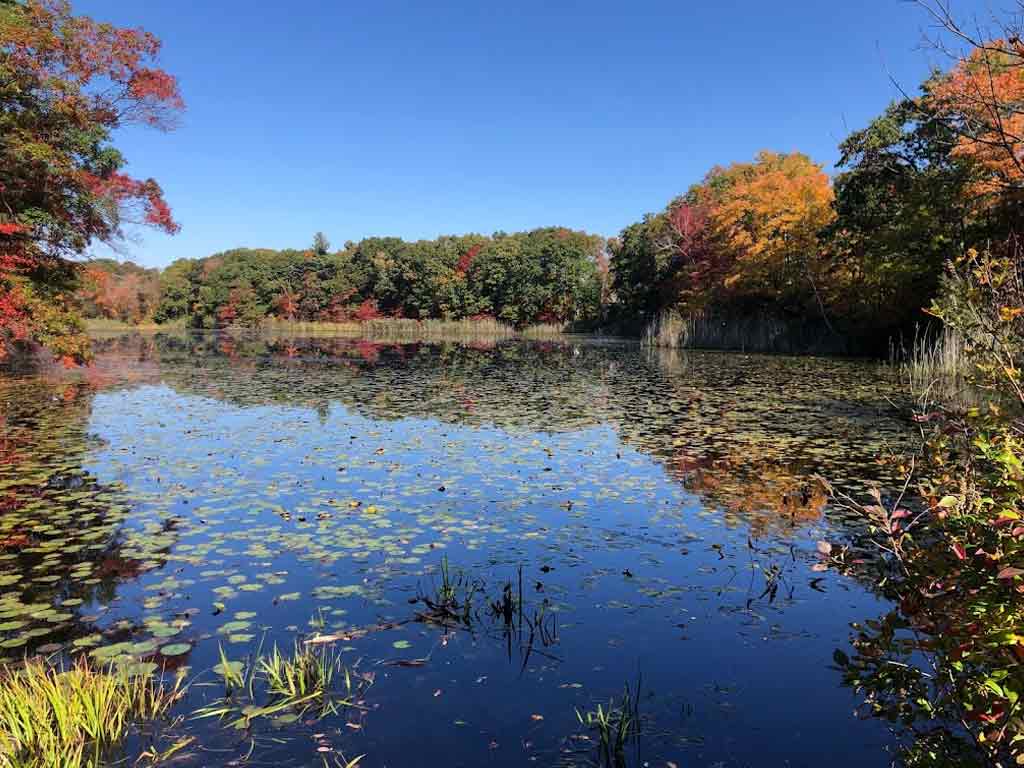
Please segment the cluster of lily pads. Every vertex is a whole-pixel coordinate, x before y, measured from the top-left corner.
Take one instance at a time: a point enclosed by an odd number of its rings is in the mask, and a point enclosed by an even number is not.
[[[447,704],[446,687],[482,685],[502,655],[519,679],[541,681],[562,712],[591,711],[583,682],[563,679],[565,667],[591,682],[609,675],[604,669],[578,669],[574,661],[616,652],[641,625],[652,643],[678,642],[703,621],[731,632],[776,619],[764,636],[787,637],[782,613],[800,602],[791,593],[834,512],[810,481],[815,472],[847,478],[853,490],[883,443],[905,439],[904,425],[885,408],[876,379],[853,363],[692,354],[675,359],[615,346],[513,344],[486,349],[421,345],[360,347],[331,340],[251,342],[252,349],[184,338],[139,349],[113,341],[79,382],[35,376],[0,381],[0,656],[13,663],[34,652],[76,658],[130,677],[186,672],[197,680],[180,711],[210,713],[192,729],[222,718],[269,749],[311,714],[281,694],[289,659],[308,672],[314,691],[357,703],[367,674],[379,666],[375,696],[406,718],[416,709],[398,672],[405,668],[437,708]],[[329,659],[306,657],[308,630],[339,640]],[[336,710],[325,718],[357,736]],[[444,576],[445,557],[466,569]],[[216,668],[214,686],[200,671]],[[348,655],[372,659],[360,667]]]

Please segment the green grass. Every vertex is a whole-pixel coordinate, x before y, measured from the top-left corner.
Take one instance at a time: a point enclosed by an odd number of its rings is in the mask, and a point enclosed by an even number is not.
[[[229,661],[223,652],[215,671],[224,681],[227,695],[193,713],[196,718],[216,718],[228,721],[228,725],[237,728],[247,728],[256,718],[271,717],[294,719],[312,710],[317,718],[335,714],[345,707],[360,707],[356,700],[365,686],[363,681],[354,677],[348,668],[343,665],[337,653],[329,647],[296,641],[291,655],[284,653],[275,645],[267,655],[258,653],[249,665]]]
[[[229,692],[233,689],[243,689],[246,685],[246,676],[245,672],[246,668],[243,662],[229,660],[226,655],[222,646],[218,645],[218,650],[220,659],[220,663],[214,667],[214,672],[219,675],[222,679],[226,688]]]
[[[132,676],[93,668],[83,660],[67,668],[36,659],[18,667],[7,666],[0,669],[0,768],[82,768],[99,764],[105,751],[121,742],[133,725],[163,716],[182,693],[178,685],[168,689],[151,676]]]
[[[287,657],[280,652],[276,644],[268,655],[259,659],[258,665],[267,683],[268,689],[272,694],[286,698],[300,699],[313,695],[322,695],[331,689],[337,664],[337,660],[331,651],[311,646],[303,646],[296,642],[293,654]]]
[[[626,764],[625,750],[629,742],[639,737],[642,726],[639,711],[639,683],[634,694],[627,684],[619,701],[609,700],[607,707],[599,703],[596,710],[585,712],[575,711],[581,725],[595,732],[598,737],[600,765],[606,768],[624,768]]]

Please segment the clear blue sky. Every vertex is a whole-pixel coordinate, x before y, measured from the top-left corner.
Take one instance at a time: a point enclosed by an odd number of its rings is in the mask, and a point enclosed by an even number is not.
[[[760,0],[589,2],[467,2],[292,0],[76,0],[76,11],[122,25],[142,25],[164,40],[163,66],[179,77],[188,108],[179,129],[171,135],[131,128],[118,136],[134,174],[159,180],[184,230],[174,238],[145,231],[124,255],[146,265],[162,266],[179,257],[199,257],[234,246],[303,247],[322,229],[335,246],[370,235],[392,234],[413,240],[445,233],[512,231],[556,224],[609,235],[682,192],[713,165],[751,158],[759,149],[801,150],[831,169],[838,140],[876,115],[896,94],[888,75],[914,87],[927,71],[931,58],[918,46],[928,23],[922,11],[901,0]],[[957,0],[957,10],[969,14],[983,10],[982,0]]]

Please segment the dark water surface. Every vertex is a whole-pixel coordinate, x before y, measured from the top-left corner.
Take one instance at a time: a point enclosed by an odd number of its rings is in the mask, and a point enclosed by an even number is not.
[[[658,354],[622,344],[378,345],[334,339],[239,340],[202,338],[122,338],[99,342],[98,362],[90,372],[0,378],[0,655],[82,653],[140,672],[187,668],[192,687],[162,739],[198,735],[179,764],[319,766],[365,754],[359,766],[590,765],[597,759],[593,737],[576,716],[638,684],[642,732],[626,754],[630,766],[884,766],[893,740],[882,724],[853,717],[858,698],[842,685],[832,654],[847,647],[851,623],[882,614],[885,606],[863,585],[822,567],[816,543],[849,541],[858,528],[826,503],[816,472],[857,494],[868,480],[892,487],[874,459],[909,442],[912,431],[886,398],[895,394],[875,363],[708,353]],[[236,730],[189,714],[224,697],[224,684],[213,671],[221,647],[232,662],[318,634],[342,636],[332,644],[360,687],[359,704],[323,718],[283,711]],[[450,580],[468,586],[472,613],[445,626],[423,620],[447,562]],[[518,604],[510,621],[490,608],[508,585]],[[127,745],[130,759],[148,745],[148,735]]]

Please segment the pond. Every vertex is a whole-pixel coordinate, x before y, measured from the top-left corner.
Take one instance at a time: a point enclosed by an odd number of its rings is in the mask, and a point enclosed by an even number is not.
[[[340,766],[362,754],[359,766],[594,765],[601,761],[600,734],[586,714],[619,709],[628,687],[632,723],[620,761],[636,766],[884,766],[895,739],[881,723],[854,717],[860,698],[844,685],[832,655],[849,647],[851,624],[879,615],[888,607],[869,587],[827,568],[820,547],[856,540],[860,526],[828,501],[816,474],[857,495],[873,483],[896,487],[877,457],[909,446],[914,433],[894,402],[896,387],[875,362],[652,350],[599,340],[383,345],[339,338],[118,337],[97,342],[97,363],[89,370],[0,377],[0,655],[81,654],[140,673],[181,674],[190,686],[163,738],[198,737],[176,757],[185,765]],[[336,707],[317,700],[275,709],[273,696],[247,687],[257,656],[298,644],[332,663]],[[124,746],[132,759],[150,744],[146,733]],[[232,669],[247,679],[229,692]]]

